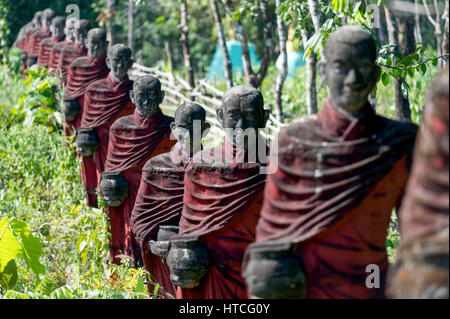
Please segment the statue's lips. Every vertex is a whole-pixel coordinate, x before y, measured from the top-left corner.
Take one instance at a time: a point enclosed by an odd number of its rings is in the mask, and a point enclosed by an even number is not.
[[[345,96],[352,97],[359,97],[361,94],[363,90],[361,89],[344,88],[343,92]]]

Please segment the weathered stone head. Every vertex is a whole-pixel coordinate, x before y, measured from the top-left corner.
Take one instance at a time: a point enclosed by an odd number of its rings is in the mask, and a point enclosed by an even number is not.
[[[245,138],[247,130],[252,130],[257,138],[259,128],[264,128],[269,117],[269,111],[264,109],[264,100],[260,91],[250,86],[237,86],[231,88],[223,95],[221,108],[217,110],[217,114],[219,121],[224,129],[225,129],[228,140],[236,145],[241,145],[248,146],[248,142]]]
[[[49,30],[50,30],[50,28],[52,21],[56,14],[55,15],[55,11],[49,8],[48,8],[44,10],[42,14],[42,28]]]
[[[171,123],[171,130],[178,142],[184,152],[192,157],[195,153],[201,149],[201,139],[206,134],[210,127],[210,124],[206,122],[206,113],[203,107],[196,103],[188,102],[179,106],[175,111],[174,122]],[[198,132],[196,136],[195,132]]]
[[[165,92],[161,90],[161,83],[157,78],[149,75],[138,78],[133,84],[133,90],[129,92],[131,101],[135,104],[138,112],[143,115],[149,117],[155,114],[159,110],[159,106],[162,102],[165,96]]]
[[[33,20],[32,18],[33,28],[39,27],[39,29],[42,25],[42,11],[37,11],[34,15]]]
[[[74,33],[75,28],[75,24],[77,21],[77,19],[72,17],[73,18],[70,18],[66,19],[64,31],[66,38],[69,42],[73,43],[75,40],[75,31]]]
[[[85,45],[87,37],[88,32],[91,26],[89,20],[85,19],[81,19],[76,24],[75,22],[74,33],[76,43]]]
[[[88,50],[88,54],[94,58],[98,59],[105,55],[107,50],[108,42],[106,37],[106,33],[103,29],[99,28],[94,28],[89,31],[87,35],[86,46]]]
[[[26,66],[27,56],[27,55],[26,51],[22,51],[20,55],[20,61],[22,66]]]
[[[337,106],[351,113],[357,113],[367,102],[370,93],[378,81],[380,74],[380,69],[375,63],[377,56],[377,48],[374,40],[370,34],[359,27],[353,26],[345,26],[338,29],[331,34],[327,41],[324,54],[324,61],[319,64],[319,71],[324,82],[328,88],[331,97]]]
[[[39,57],[35,56],[27,56],[26,63],[27,68],[31,68],[30,67],[37,63],[37,58]]]
[[[134,62],[132,58],[132,52],[130,48],[123,44],[116,44],[110,48],[108,52],[108,56],[106,59],[106,63],[108,67],[112,73],[117,79],[121,80],[127,76],[128,71],[132,66]]]
[[[54,38],[59,39],[63,38],[65,34],[64,35],[65,22],[65,18],[61,16],[57,16],[52,19],[52,22],[50,26],[50,30]]]

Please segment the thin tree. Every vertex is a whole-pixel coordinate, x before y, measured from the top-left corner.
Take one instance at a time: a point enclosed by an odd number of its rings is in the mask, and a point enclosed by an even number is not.
[[[433,0],[433,4],[434,8],[433,8],[435,15],[433,16],[429,7],[427,0],[422,0],[425,10],[427,18],[433,26],[434,28],[434,32],[436,39],[437,56],[441,56],[442,54],[442,47],[441,45],[442,41],[442,37],[441,20],[439,8],[437,0]],[[440,69],[442,70],[443,66],[442,60],[439,60],[438,64]],[[448,6],[448,1],[447,4]]]
[[[129,48],[134,52],[134,13],[135,7],[134,0],[129,0],[128,3],[128,32],[127,43]]]
[[[406,18],[401,16],[397,19],[394,18],[390,10],[386,6],[384,7],[387,25],[389,40],[390,44],[396,45],[391,50],[403,51],[403,54],[406,54],[413,48],[410,43],[411,39],[408,39],[408,36],[411,36],[411,27]],[[403,89],[404,81],[400,73],[394,81],[395,87],[395,117],[399,120],[411,121],[411,115],[409,99],[406,91],[406,96]],[[396,62],[394,57],[393,62],[394,67]],[[414,36],[412,36],[412,40],[414,40]]]
[[[112,47],[115,43],[115,37],[113,24],[113,20],[116,4],[115,0],[108,0],[106,1],[107,5],[108,15],[112,17],[111,18],[106,20],[106,25],[107,39],[109,43],[109,47]]]
[[[449,54],[449,1],[446,2],[445,15],[444,13],[445,18],[444,31],[442,46],[442,54]],[[443,62],[443,66],[449,65],[448,64],[448,57],[446,61],[445,59]]]
[[[190,85],[191,89],[195,88],[194,73],[192,63],[192,57],[190,52],[190,48],[188,38],[189,33],[188,16],[187,0],[181,0],[181,24],[177,27],[179,27],[181,31],[181,35],[180,40],[182,44],[183,53],[184,57],[184,63],[187,71],[188,79],[188,84]]]
[[[229,88],[233,87],[232,65],[229,54],[226,44],[225,34],[224,33],[222,21],[219,10],[217,0],[210,0],[211,6],[213,10],[215,20],[218,32],[218,39],[223,53],[225,70],[225,75],[227,83],[227,87]]]
[[[419,7],[419,0],[415,0],[415,41],[418,42],[422,43],[423,42],[421,28],[420,20]]]
[[[270,63],[270,52],[272,48],[271,21],[268,13],[267,0],[260,0],[260,7],[259,14],[264,23],[264,29],[263,33],[264,45],[263,56],[261,60],[260,68],[258,72],[254,72],[250,60],[250,55],[248,47],[248,43],[246,33],[240,16],[238,17],[233,16],[235,9],[233,2],[229,0],[221,0],[226,12],[232,19],[232,26],[241,45],[242,53],[243,70],[249,84],[256,88],[260,88],[261,84],[265,77]]]
[[[286,27],[284,23],[281,18],[279,9],[283,0],[275,0],[277,21],[277,28],[279,41],[281,64],[281,69],[278,75],[275,86],[275,105],[276,115],[279,121],[282,122],[284,121],[282,98],[283,86],[287,76],[288,70],[288,65],[286,45],[287,38],[286,31]]]

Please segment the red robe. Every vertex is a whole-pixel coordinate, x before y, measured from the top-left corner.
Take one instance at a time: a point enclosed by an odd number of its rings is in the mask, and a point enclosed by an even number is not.
[[[271,154],[271,165],[276,165],[276,173],[268,175],[265,189],[264,202],[256,232],[256,242],[287,240],[295,244],[303,262],[306,279],[306,298],[383,298],[385,279],[388,263],[385,242],[392,209],[400,203],[409,174],[408,157],[413,148],[416,130],[415,124],[402,123],[377,116],[368,102],[359,118],[350,116],[335,106],[332,100],[328,98],[322,111],[317,115],[294,122],[280,132],[277,139],[278,151]],[[381,289],[366,288],[366,267],[369,263],[379,266]]]
[[[112,77],[110,72],[107,78],[95,81],[86,88],[85,94],[85,98],[81,120],[80,127],[88,127],[95,128],[100,144],[99,148],[96,149],[94,155],[82,158],[81,172],[87,195],[93,206],[96,202],[96,192],[99,179],[103,171],[108,149],[109,133],[110,126],[120,117],[132,114],[134,111],[134,106],[129,97],[129,92],[132,88],[133,82],[127,78],[120,82],[116,82]]]
[[[98,59],[95,59],[88,55],[89,56],[77,58],[69,67],[68,72],[67,84],[65,92],[65,98],[72,98],[77,100],[80,106],[80,112],[73,121],[63,123],[65,136],[70,136],[77,130],[80,125],[83,112],[84,98],[85,91],[89,84],[93,83],[95,81],[106,78],[109,72],[109,70],[105,63],[106,55]]]
[[[51,36],[51,31],[45,28],[35,30],[30,38],[30,42],[29,44],[27,54],[28,52],[28,56],[38,56],[41,42],[42,40]]]
[[[67,97],[75,98],[78,102],[80,106],[80,112],[72,122],[63,122],[64,132],[65,136],[69,136],[80,127],[83,111],[86,88],[93,82],[106,77],[109,72],[105,62],[105,57],[98,59],[94,59],[88,55],[87,57],[81,57],[75,60],[69,67],[67,85],[65,95]],[[96,191],[97,182],[96,180],[95,165],[91,157],[87,157],[83,159],[84,166],[83,164],[81,170],[81,175],[86,192],[87,204],[91,207],[98,207]],[[92,178],[87,178],[88,174],[92,174]]]
[[[142,258],[139,243],[136,241],[131,229],[130,220],[140,183],[142,172],[142,168],[149,159],[155,156],[169,151],[176,141],[170,139],[170,123],[173,122],[173,118],[165,116],[159,109],[158,113],[150,117],[141,116],[136,110],[133,115],[120,118],[111,126],[109,138],[108,154],[105,164],[105,171],[120,171],[128,182],[129,188],[128,195],[120,206],[116,207],[108,207],[111,227],[111,234],[110,245],[111,259],[115,264],[120,264],[120,258],[114,257],[119,254],[124,254],[133,258],[136,265],[142,265]]]
[[[71,45],[65,46],[61,52],[60,59],[58,63],[58,67],[59,73],[62,77],[62,83],[66,84],[67,80],[67,76],[69,67],[72,62],[79,57],[86,56],[88,51],[84,44],[79,44],[76,42]]]
[[[54,45],[51,51],[48,64],[48,69],[52,68],[53,69],[51,73],[51,74],[55,75],[59,74],[58,67],[62,50],[67,46],[72,44],[72,42],[71,42],[66,38],[65,40],[58,43]]]
[[[414,155],[412,173],[408,185],[405,199],[399,214],[401,241],[396,265],[390,270],[389,283],[389,295],[398,298],[448,298],[449,284],[448,262],[449,246],[449,80],[448,67],[432,85],[423,114],[423,122],[419,133]],[[446,296],[437,296],[444,293],[446,289]]]
[[[237,163],[238,154],[244,151],[236,149],[226,138],[222,146],[214,149],[205,150],[196,154],[186,170],[185,177],[184,207],[179,225],[180,234],[171,238],[181,238],[185,236],[194,236],[204,241],[208,249],[209,259],[209,269],[202,279],[199,285],[193,288],[177,288],[177,299],[238,299],[247,298],[245,282],[241,275],[241,263],[246,248],[255,239],[255,229],[262,203],[265,175],[260,173],[261,163]],[[218,156],[222,152],[222,158],[229,158],[227,154],[234,154],[234,162],[226,165]],[[211,157],[215,163],[222,163],[217,166],[202,163],[201,158]]]
[[[40,27],[35,27],[27,31],[25,35],[23,48],[27,53],[28,56],[32,55],[31,54],[32,48],[34,41],[34,33],[35,33],[42,30],[41,29]]]
[[[147,162],[143,169],[141,180],[133,211],[130,220],[132,230],[140,244],[145,269],[150,273],[152,281],[157,283],[173,296],[176,294],[176,289],[170,279],[170,273],[166,263],[163,263],[159,256],[152,254],[148,245],[149,240],[157,240],[157,234],[160,225],[178,225],[183,206],[184,178],[185,169],[190,159],[185,157],[180,156],[180,148],[177,143],[171,152],[162,154],[154,157]],[[150,295],[154,289],[153,284],[148,285]]]
[[[43,66],[48,67],[51,53],[53,47],[58,43],[63,41],[64,37],[60,39],[55,38],[52,36],[53,37],[48,37],[44,39],[41,41],[39,50],[37,63],[39,66]]]
[[[23,50],[25,49],[26,40],[26,36],[28,32],[29,31],[33,28],[33,24],[34,23],[30,22],[28,23],[20,29],[18,36],[13,46]]]

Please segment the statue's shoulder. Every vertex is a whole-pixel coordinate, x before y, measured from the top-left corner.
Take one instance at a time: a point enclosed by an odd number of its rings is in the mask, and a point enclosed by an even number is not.
[[[379,133],[384,135],[401,136],[410,136],[412,142],[414,142],[419,128],[416,124],[409,121],[403,121],[392,119],[380,115],[376,115],[379,123],[378,128]]]
[[[296,119],[284,127],[280,129],[280,131],[276,139],[278,143],[284,144],[292,141],[298,139],[302,139],[306,138],[305,131],[307,131],[314,127],[319,127],[320,125],[317,114],[312,114]]]
[[[52,39],[51,37],[47,37],[43,39],[42,38],[41,44],[48,45],[49,45],[53,44]]]
[[[112,123],[111,130],[129,130],[138,129],[139,127],[135,124],[134,120],[133,115],[129,115],[118,118],[113,124]]]
[[[184,167],[179,167],[174,163],[172,161],[170,156],[170,152],[160,154],[148,160],[144,166],[143,171],[150,173],[171,174],[180,173],[184,173]]]

